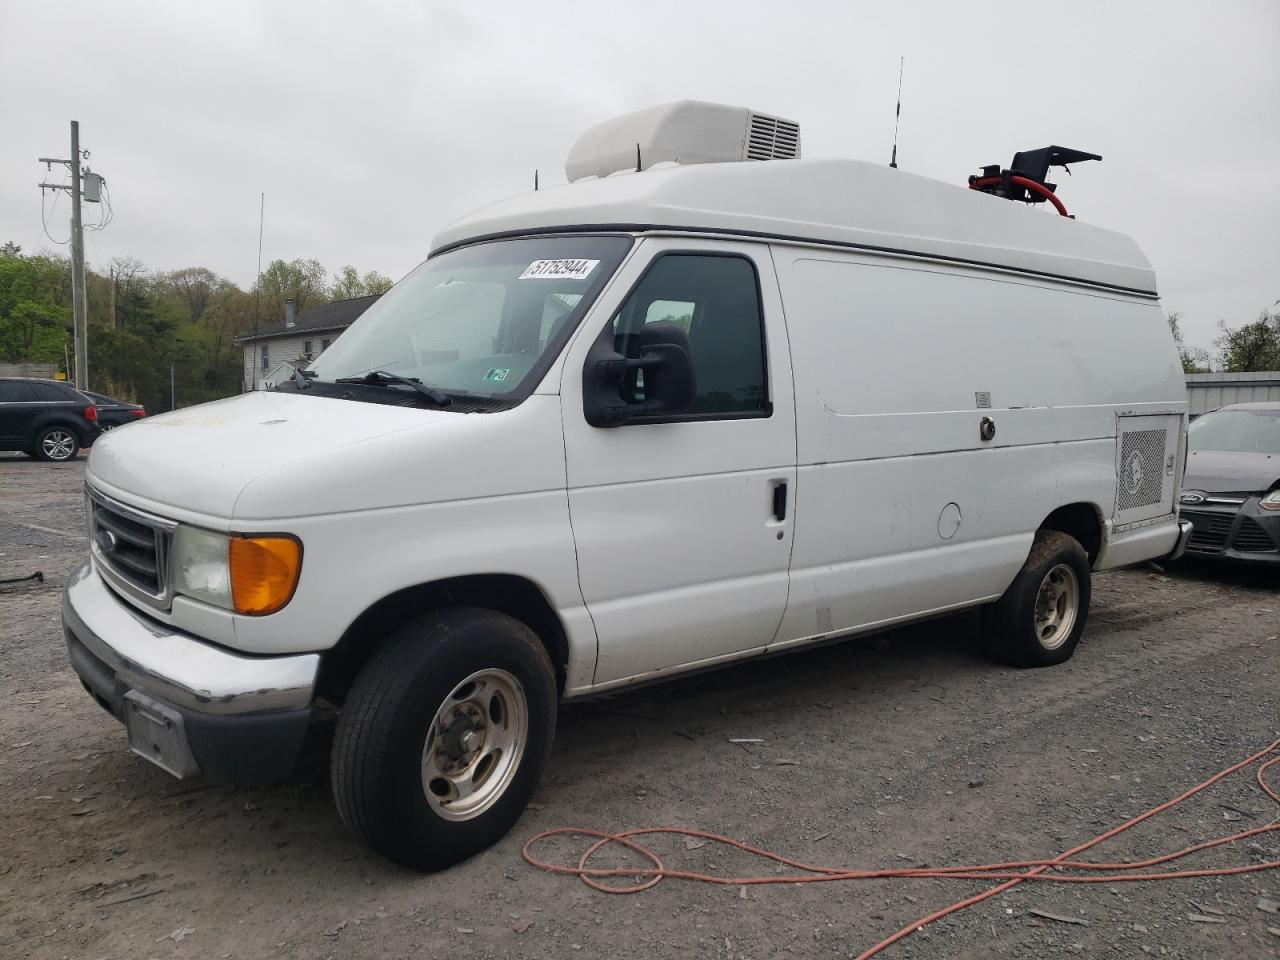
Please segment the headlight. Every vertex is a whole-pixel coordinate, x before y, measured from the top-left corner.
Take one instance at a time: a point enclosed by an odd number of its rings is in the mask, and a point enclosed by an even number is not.
[[[231,536],[181,524],[173,535],[172,566],[175,592],[243,614],[262,615],[276,612],[289,602],[297,585],[301,560],[301,545],[296,539],[286,536],[245,537]]]
[[[1262,498],[1259,505],[1262,509],[1280,511],[1280,488],[1272,491]]]

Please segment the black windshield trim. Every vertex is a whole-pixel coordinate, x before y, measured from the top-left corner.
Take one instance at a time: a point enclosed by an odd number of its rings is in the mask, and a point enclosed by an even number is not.
[[[297,387],[292,380],[287,380],[272,389],[277,392],[394,406],[411,407],[428,411],[454,414],[493,413],[513,409],[526,399],[494,398],[442,390],[452,401],[448,406],[438,406],[417,392],[398,387],[389,390],[386,384],[342,383],[318,379],[310,381],[306,390]]]

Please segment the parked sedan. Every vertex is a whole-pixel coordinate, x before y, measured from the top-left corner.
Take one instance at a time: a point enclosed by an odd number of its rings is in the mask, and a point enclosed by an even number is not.
[[[1188,436],[1188,456],[1181,500],[1181,517],[1192,522],[1194,530],[1187,547],[1187,554],[1280,565],[1280,402],[1234,404],[1200,417],[1190,425]]]
[[[93,401],[97,409],[100,428],[105,431],[144,418],[147,413],[142,405],[119,400],[95,392],[84,391],[85,395]]]
[[[0,450],[17,450],[41,459],[60,462],[74,459],[81,448],[90,446],[100,434],[95,404],[86,396],[64,382],[30,378],[0,378]]]

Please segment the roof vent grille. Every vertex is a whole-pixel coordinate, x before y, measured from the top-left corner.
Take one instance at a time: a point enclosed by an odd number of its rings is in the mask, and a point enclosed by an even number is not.
[[[792,159],[800,157],[800,136],[798,124],[788,120],[752,112],[750,116],[746,155],[749,160]]]
[[[565,170],[568,181],[607,177],[619,172],[638,172],[662,164],[677,163],[681,165],[798,158],[800,154],[800,136],[798,123],[748,109],[699,101],[686,100],[656,106],[610,119],[591,127],[578,138],[566,161]]]

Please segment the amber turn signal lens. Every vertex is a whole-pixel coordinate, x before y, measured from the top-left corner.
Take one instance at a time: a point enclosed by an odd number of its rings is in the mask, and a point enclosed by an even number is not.
[[[232,537],[229,542],[229,565],[232,605],[239,614],[263,615],[276,612],[288,603],[295,589],[300,571],[301,544],[289,537]]]

